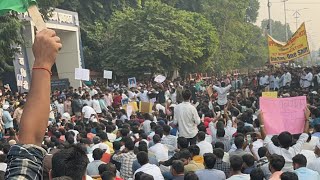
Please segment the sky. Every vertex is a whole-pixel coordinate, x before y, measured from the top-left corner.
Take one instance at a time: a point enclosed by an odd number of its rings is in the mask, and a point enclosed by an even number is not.
[[[291,31],[294,32],[296,31],[296,20],[293,15],[296,10],[300,10],[299,12],[300,16],[298,19],[298,28],[301,23],[305,22],[308,36],[309,45],[311,50],[318,50],[320,47],[320,0],[287,0],[286,5],[287,13],[287,22],[290,26]],[[280,21],[283,23],[285,22],[284,4],[282,1],[284,0],[270,0],[271,4],[271,17],[273,20]],[[261,26],[261,21],[264,19],[268,19],[268,8],[267,6],[268,0],[259,0],[260,4],[259,16],[257,20],[256,25]]]

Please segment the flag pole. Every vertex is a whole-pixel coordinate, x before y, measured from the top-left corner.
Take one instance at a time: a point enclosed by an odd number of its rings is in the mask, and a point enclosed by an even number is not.
[[[37,6],[36,5],[32,5],[28,8],[28,12],[37,29],[39,32],[42,31],[42,30],[47,28],[45,23],[41,15]]]

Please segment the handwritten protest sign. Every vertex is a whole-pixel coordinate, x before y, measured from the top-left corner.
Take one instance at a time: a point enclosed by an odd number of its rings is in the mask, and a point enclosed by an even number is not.
[[[90,79],[90,70],[86,69],[79,68],[75,68],[75,78],[76,80],[80,80],[89,81]]]
[[[262,92],[262,97],[271,98],[277,98],[278,96],[278,95],[277,91],[271,92],[273,91],[269,92]]]
[[[305,96],[299,96],[301,97],[283,98],[268,98],[260,97],[260,108],[263,113],[265,129],[267,134],[278,134],[284,131],[287,131],[293,134],[298,134],[303,132],[305,121],[305,116],[304,112],[307,105]]]
[[[123,109],[127,109],[128,105],[129,107],[130,105],[133,112],[137,112],[139,110],[138,107],[137,102],[128,102],[128,103],[123,105],[122,107]]]
[[[112,79],[112,71],[110,71],[104,70],[104,75],[103,75],[105,79]]]

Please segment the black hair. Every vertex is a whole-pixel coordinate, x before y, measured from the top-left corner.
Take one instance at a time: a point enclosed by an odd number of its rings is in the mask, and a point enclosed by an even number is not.
[[[213,149],[213,154],[216,155],[217,158],[222,159],[223,159],[224,154],[224,150],[220,148],[217,148]]]
[[[187,150],[184,150],[180,151],[180,159],[184,158],[185,159],[191,159],[191,153]]]
[[[215,155],[212,153],[205,153],[203,157],[204,157],[204,164],[207,169],[213,169],[216,162],[216,155]]]
[[[242,147],[244,143],[244,137],[242,136],[237,136],[234,141],[234,143],[237,148],[238,149],[242,148]]]
[[[256,168],[252,170],[250,174],[250,179],[253,180],[264,180],[264,175],[263,171],[259,168]]]
[[[224,149],[224,144],[221,142],[216,142],[214,145],[215,148],[219,148]]]
[[[182,96],[185,102],[186,101],[190,99],[192,94],[190,90],[188,89],[186,89],[182,91]]]
[[[63,149],[53,155],[52,160],[52,176],[53,178],[57,177],[66,176],[70,177],[74,180],[82,180],[82,177],[85,175],[87,166],[89,161],[85,151],[83,147],[74,145],[67,149]]]
[[[179,148],[183,149],[188,148],[189,144],[187,139],[183,137],[178,137],[177,142],[179,146]]]
[[[161,140],[160,136],[157,134],[156,133],[153,137],[153,141],[155,144],[160,142]]]
[[[258,150],[258,154],[260,158],[265,157],[267,153],[267,148],[265,147],[260,147]]]
[[[140,165],[142,166],[148,163],[149,162],[148,153],[143,151],[140,151],[137,155],[137,159]]]
[[[225,132],[224,128],[218,128],[216,134],[217,137],[224,137],[225,136]]]
[[[104,151],[102,149],[98,148],[97,148],[93,150],[92,155],[93,159],[96,160],[100,160],[102,157],[104,153]]]
[[[272,154],[269,159],[270,159],[269,166],[270,166],[274,169],[276,170],[274,171],[281,171],[285,164],[285,160],[283,156],[275,154]]]
[[[177,174],[181,174],[184,173],[184,165],[182,161],[178,160],[174,160],[172,163],[171,167]]]
[[[246,154],[242,156],[243,162],[249,167],[253,166],[255,161],[254,157],[250,154]]]
[[[289,148],[291,146],[292,142],[292,137],[291,133],[290,133],[286,131],[281,133],[278,135],[279,144],[280,144],[282,148]]]
[[[204,141],[205,140],[205,136],[206,134],[204,132],[200,131],[199,133],[198,131],[197,137],[199,141]]]
[[[163,132],[166,132],[164,133],[169,134],[171,129],[169,125],[164,125],[163,128]]]
[[[240,171],[242,167],[243,161],[241,157],[239,156],[238,156],[234,155],[236,156],[231,156],[230,161],[230,167],[231,167],[233,171]]]
[[[307,163],[307,160],[305,156],[301,154],[298,154],[292,158],[293,163],[295,163],[299,165],[301,167],[306,167]]]
[[[141,171],[139,173],[138,171],[135,175],[134,179],[137,180],[154,180],[153,176],[148,174]]]
[[[129,151],[134,150],[134,142],[130,139],[129,139],[125,141],[125,146]]]
[[[280,176],[281,180],[299,180],[299,179],[296,173],[292,172],[283,172]]]
[[[195,155],[199,155],[200,153],[200,148],[196,145],[192,145],[188,147],[188,151],[189,150],[191,154],[195,156]]]
[[[106,171],[101,175],[101,179],[104,180],[113,180],[116,176],[117,175],[113,172],[110,171]]]
[[[108,165],[106,164],[100,164],[98,167],[99,175],[102,175],[104,173],[102,172],[108,171]]]
[[[199,180],[198,176],[193,172],[192,171],[187,173],[186,173],[184,177],[184,180]]]

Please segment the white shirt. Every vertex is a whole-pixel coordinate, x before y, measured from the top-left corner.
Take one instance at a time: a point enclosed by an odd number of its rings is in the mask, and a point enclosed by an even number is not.
[[[293,171],[292,162],[292,158],[296,155],[300,153],[301,153],[302,148],[303,144],[307,141],[308,137],[308,134],[304,133],[302,133],[296,143],[296,144],[292,146],[288,149],[283,148],[275,146],[271,140],[271,136],[267,136],[264,141],[264,144],[267,148],[270,154],[276,154],[281,155],[284,157],[285,161],[285,165],[282,171]]]
[[[165,161],[169,159],[168,154],[168,150],[166,146],[160,143],[158,143],[149,148],[149,151],[153,152],[155,155],[158,161]]]
[[[309,164],[308,162],[307,168],[311,169],[312,170],[317,171],[320,175],[320,157],[317,158],[311,162]]]
[[[91,97],[94,95],[98,94],[97,90],[93,89],[89,91],[90,98]]]
[[[140,96],[140,101],[143,102],[149,102],[148,92],[149,91],[145,90],[144,91],[139,93],[138,96],[139,98]]]
[[[134,178],[136,173],[139,172],[143,172],[152,176],[153,176],[154,180],[164,180],[164,176],[163,178],[161,171],[159,167],[153,164],[148,163],[144,165],[135,171],[133,178]]]
[[[291,74],[288,72],[287,72],[284,77],[284,86],[286,86],[288,84],[290,86],[292,78],[291,80]]]
[[[90,118],[92,114],[96,114],[95,110],[91,107],[87,105],[88,106],[84,106],[82,109],[82,113],[84,114],[84,118],[90,119],[88,118]]]
[[[196,109],[190,102],[183,102],[179,104],[174,108],[174,118],[173,123],[179,126],[178,127],[180,137],[190,138],[194,138],[197,135],[198,131],[197,125],[199,125],[201,121],[200,122],[200,118]]]
[[[303,86],[304,88],[308,88],[311,84],[312,82],[313,76],[311,72],[309,72],[304,78],[303,82]]]
[[[113,143],[114,142],[116,138],[116,134],[111,133],[107,133],[108,138],[111,143]]]
[[[250,175],[248,174],[242,174],[240,175],[234,175],[227,179],[228,180],[250,180]]]
[[[102,113],[102,112],[99,101],[95,99],[93,99],[92,102],[92,106],[96,113]]]
[[[211,153],[213,152],[213,148],[211,144],[212,143],[209,143],[205,141],[202,141],[196,144],[199,148],[200,150],[200,154],[198,155],[202,156],[206,153]]]
[[[263,86],[269,84],[269,79],[268,81],[269,76],[268,75],[264,75],[266,76],[260,77],[259,84],[261,86]]]
[[[232,86],[230,85],[226,86],[228,87],[223,87],[213,86],[213,89],[217,91],[218,95],[218,99],[217,103],[220,105],[224,105],[227,104],[227,94],[229,90],[230,90]]]
[[[166,113],[165,108],[165,107],[160,104],[156,104],[156,107],[155,107],[158,112],[161,110],[164,112],[162,113]]]

